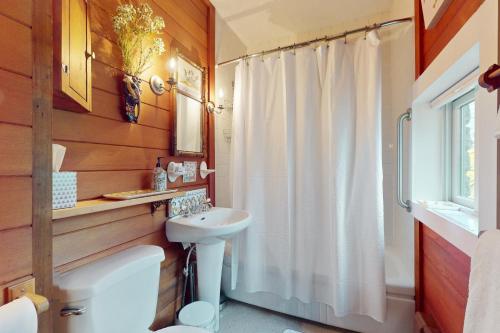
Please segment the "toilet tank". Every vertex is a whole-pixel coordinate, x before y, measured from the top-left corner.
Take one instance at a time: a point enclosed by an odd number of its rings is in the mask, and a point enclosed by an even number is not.
[[[160,264],[165,258],[162,247],[145,245],[134,247],[64,273],[55,277],[55,301],[53,305],[55,333],[147,333],[155,317],[159,286]],[[84,311],[80,316],[75,314]]]

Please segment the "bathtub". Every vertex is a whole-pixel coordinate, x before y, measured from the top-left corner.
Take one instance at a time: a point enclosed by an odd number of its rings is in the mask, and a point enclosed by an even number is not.
[[[404,260],[396,253],[402,253],[399,249],[388,247],[386,251],[387,312],[387,317],[385,323],[380,323],[366,316],[354,315],[343,317],[335,317],[330,306],[318,303],[303,303],[296,299],[286,300],[274,294],[265,292],[251,293],[236,289],[231,291],[231,269],[229,251],[225,254],[222,276],[222,290],[228,298],[249,304],[301,318],[337,327],[365,333],[413,333],[413,322],[415,306],[414,297],[413,261]]]

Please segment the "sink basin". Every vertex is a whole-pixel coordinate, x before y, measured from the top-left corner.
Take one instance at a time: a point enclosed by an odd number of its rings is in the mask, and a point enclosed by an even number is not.
[[[166,224],[166,232],[168,240],[172,242],[182,242],[210,244],[218,242],[221,240],[229,239],[247,227],[251,221],[251,217],[249,213],[245,211],[227,208],[215,207],[206,212],[197,214],[187,217],[180,216],[169,219]]]
[[[219,207],[215,207],[206,212],[192,215],[187,217],[179,216],[167,220],[166,225],[166,233],[167,237],[170,242],[183,242],[196,244],[197,276],[198,292],[199,300],[210,302],[214,307],[216,316],[215,326],[215,330],[218,331],[219,325],[219,311],[220,291],[222,268],[225,244],[226,240],[231,238],[248,227],[252,219],[251,214],[245,211]],[[232,262],[238,262],[237,255],[235,251],[238,247],[233,245],[233,251]],[[234,269],[234,274],[237,274],[237,269]]]

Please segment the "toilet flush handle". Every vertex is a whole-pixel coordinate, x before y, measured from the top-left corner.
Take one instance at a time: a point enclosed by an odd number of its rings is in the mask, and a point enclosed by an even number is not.
[[[74,316],[78,316],[84,314],[87,310],[87,308],[86,307],[82,307],[80,308],[63,308],[60,312],[60,316],[63,317]]]

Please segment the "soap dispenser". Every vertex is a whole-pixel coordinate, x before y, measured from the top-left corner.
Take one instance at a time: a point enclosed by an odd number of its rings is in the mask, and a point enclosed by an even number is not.
[[[154,168],[153,175],[153,189],[156,191],[166,191],[167,189],[167,174],[165,170],[161,167],[161,159],[164,157],[158,157],[157,160],[156,167]]]

